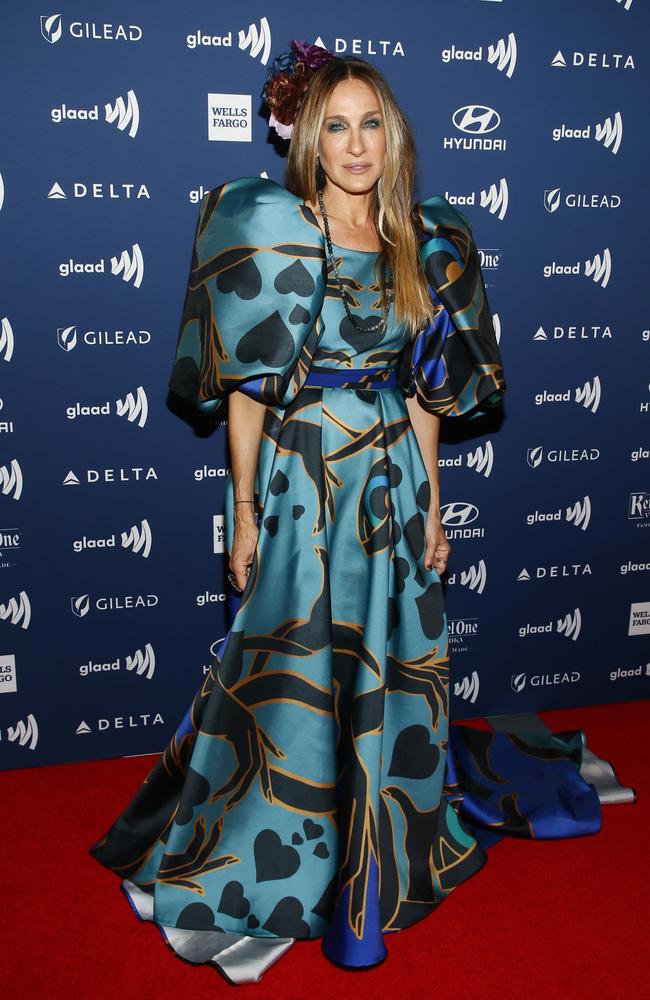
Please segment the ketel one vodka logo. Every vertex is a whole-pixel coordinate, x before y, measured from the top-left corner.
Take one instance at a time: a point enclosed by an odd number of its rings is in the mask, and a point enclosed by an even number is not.
[[[152,544],[152,534],[148,521],[144,518],[139,525],[134,525],[127,531],[122,531],[120,537],[121,547],[145,558],[150,555]],[[117,533],[113,534],[107,537],[94,537],[84,536],[80,539],[73,540],[73,550],[77,553],[90,550],[113,549],[117,548]]]
[[[118,96],[113,103],[107,102],[104,106],[104,120],[109,124],[114,125],[119,130],[127,133],[131,138],[135,138],[138,130],[140,113],[136,95],[133,90],[129,90],[125,100],[122,96]],[[91,121],[100,122],[100,108],[98,104],[83,108],[72,108],[65,104],[51,108],[50,114],[52,122],[57,125],[67,121]]]
[[[543,276],[546,278],[560,276],[570,276],[583,274],[587,277],[591,277],[594,282],[603,288],[607,286],[611,277],[612,269],[611,251],[606,247],[602,255],[598,253],[589,259],[569,264],[565,264],[554,261],[543,266]]]
[[[454,695],[461,697],[465,700],[469,700],[472,704],[476,701],[479,691],[479,677],[477,672],[473,671],[470,677],[466,676],[459,682],[454,682]]]
[[[518,628],[518,637],[523,638],[553,633],[560,634],[573,641],[577,641],[581,631],[582,623],[581,613],[579,608],[575,608],[573,612],[568,612],[563,618],[559,618],[555,621],[551,620],[542,624],[534,624],[528,623]]]
[[[650,526],[650,492],[634,492],[630,494],[628,512],[628,519],[635,522],[637,526]]]
[[[25,720],[20,720],[13,726],[8,726],[6,730],[6,740],[22,748],[33,750],[36,748],[38,741],[38,726],[34,715],[30,713]],[[0,739],[2,738],[2,734],[0,730]]]
[[[5,620],[24,629],[28,629],[31,619],[31,605],[27,593],[22,590],[17,598],[13,597],[6,603],[0,603],[0,620]]]
[[[134,423],[141,428],[145,426],[148,414],[148,405],[147,396],[144,388],[140,385],[134,393],[130,392],[123,398],[118,398],[114,405],[116,414],[121,417],[125,417],[129,422]],[[66,416],[71,420],[86,416],[102,416],[111,414],[111,401],[100,404],[87,404],[76,403],[66,408]]]
[[[7,465],[0,466],[0,493],[3,495],[15,500],[19,500],[22,494],[23,482],[22,472],[18,459],[14,459]]]
[[[517,46],[515,34],[510,32],[507,39],[501,38],[494,44],[488,45],[486,52],[486,61],[495,66],[500,72],[504,72],[507,78],[511,78],[516,67],[517,55]],[[441,55],[443,63],[448,63],[452,61],[460,61],[473,62],[484,61],[483,45],[476,49],[465,49],[453,45],[449,48],[443,49]]]
[[[588,124],[582,127],[570,127],[565,124],[552,129],[552,137],[554,141],[569,140],[588,140],[593,139],[601,144],[615,155],[618,153],[622,141],[623,131],[623,121],[620,112],[616,112],[613,117],[607,117],[602,123]]]
[[[102,662],[89,660],[79,666],[79,675],[85,677],[94,674],[109,673],[115,671],[120,671],[124,669],[148,680],[152,679],[155,671],[155,654],[152,645],[148,642],[143,650],[138,649],[131,655],[127,655],[123,660],[118,656],[115,661]]]
[[[138,243],[132,245],[131,250],[122,250],[119,256],[110,257],[111,274],[121,277],[124,282],[131,283],[137,288],[141,286],[144,274],[144,258]],[[102,258],[97,261],[91,262],[76,261],[73,257],[59,264],[59,275],[65,278],[75,274],[106,274],[106,259]]]
[[[599,376],[595,376],[591,381],[586,381],[583,386],[576,387],[573,391],[569,389],[558,392],[552,392],[548,390],[535,394],[534,401],[536,405],[567,402],[573,401],[581,405],[592,413],[596,413],[600,404],[602,392]]]

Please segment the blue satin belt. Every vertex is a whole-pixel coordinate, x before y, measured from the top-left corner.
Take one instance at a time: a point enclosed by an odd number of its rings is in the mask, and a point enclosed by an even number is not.
[[[396,368],[335,369],[312,366],[303,385],[324,388],[333,387],[359,389],[368,388],[375,389],[396,388],[400,385]]]

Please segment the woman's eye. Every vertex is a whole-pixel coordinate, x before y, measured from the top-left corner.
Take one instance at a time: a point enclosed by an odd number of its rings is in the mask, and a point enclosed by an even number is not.
[[[333,131],[338,131],[342,128],[345,127],[341,124],[343,123],[335,122],[334,123],[330,123],[328,126],[328,131],[332,132]]]
[[[376,128],[380,126],[380,120],[375,118],[376,119],[370,119],[365,121],[363,126],[367,125]]]

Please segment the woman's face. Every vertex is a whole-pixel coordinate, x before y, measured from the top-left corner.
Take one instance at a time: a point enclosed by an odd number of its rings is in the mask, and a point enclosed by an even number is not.
[[[352,78],[341,82],[336,86],[328,99],[318,145],[319,160],[329,182],[352,194],[369,192],[383,174],[386,154],[386,144],[384,124],[377,95],[373,87],[360,80]]]

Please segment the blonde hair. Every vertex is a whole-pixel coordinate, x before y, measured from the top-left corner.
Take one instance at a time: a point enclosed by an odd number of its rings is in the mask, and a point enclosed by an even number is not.
[[[433,306],[418,249],[417,220],[412,203],[415,174],[415,146],[411,128],[383,75],[366,61],[353,57],[336,58],[327,61],[312,77],[293,126],[284,184],[290,191],[305,201],[317,202],[317,188],[324,185],[326,178],[318,159],[318,143],[328,99],[339,82],[353,78],[364,82],[375,90],[382,115],[386,139],[386,154],[384,170],[375,187],[371,215],[382,240],[382,248],[378,261],[378,278],[384,297],[386,293],[387,268],[392,272],[394,316],[397,323],[406,323],[412,335],[433,320]]]

